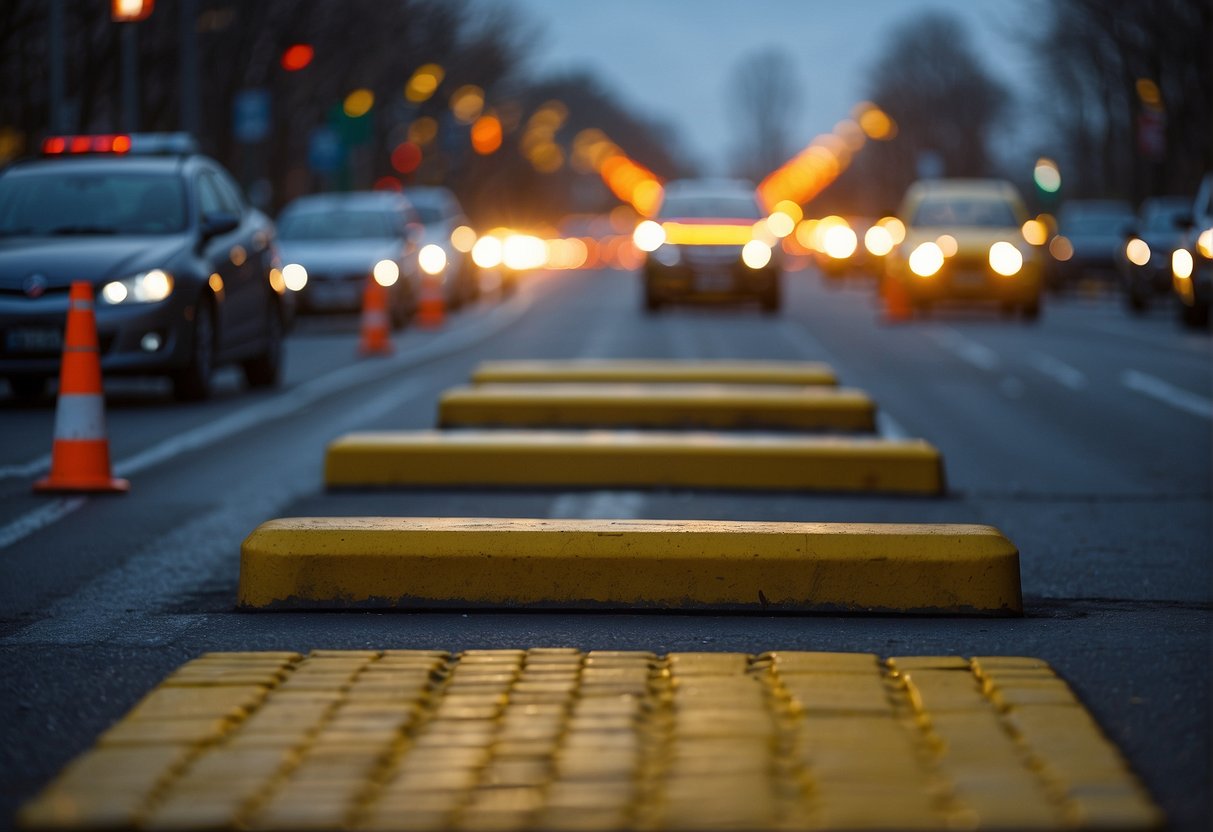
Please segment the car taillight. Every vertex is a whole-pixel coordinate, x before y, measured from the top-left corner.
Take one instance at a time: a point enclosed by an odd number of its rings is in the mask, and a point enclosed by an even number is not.
[[[42,147],[44,155],[100,153],[125,154],[131,150],[131,136],[124,134],[102,134],[98,135],[55,136],[45,138]]]

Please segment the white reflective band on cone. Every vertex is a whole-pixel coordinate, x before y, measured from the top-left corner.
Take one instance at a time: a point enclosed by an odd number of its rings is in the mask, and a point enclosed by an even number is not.
[[[56,414],[54,438],[69,440],[102,440],[106,439],[104,404],[103,396],[96,394],[61,394],[58,398]]]

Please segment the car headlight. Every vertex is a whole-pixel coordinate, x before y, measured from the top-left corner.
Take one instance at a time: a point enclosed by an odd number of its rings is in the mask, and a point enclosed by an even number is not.
[[[1174,277],[1181,279],[1186,279],[1190,278],[1193,272],[1194,262],[1192,255],[1185,249],[1177,249],[1172,252],[1171,266]]]
[[[131,277],[107,283],[101,288],[101,300],[107,304],[112,305],[159,302],[167,298],[172,292],[174,283],[171,275],[161,269],[153,269]]]
[[[668,267],[676,267],[681,261],[681,253],[678,245],[668,244],[664,244],[654,251],[652,256],[661,264]]]
[[[421,269],[427,274],[434,276],[442,273],[447,266],[447,256],[445,251],[441,246],[432,243],[423,246],[418,255],[418,262]]]
[[[1213,228],[1203,230],[1198,236],[1197,241],[1197,249],[1202,256],[1207,259],[1213,259]]]
[[[654,252],[666,241],[666,232],[662,225],[652,220],[643,220],[635,229],[633,235],[633,242],[638,249],[645,252]]]
[[[1023,263],[1022,253],[1011,243],[1004,241],[994,242],[990,248],[988,258],[991,268],[1000,275],[1007,276],[1015,275],[1021,270]]]
[[[917,246],[911,253],[908,259],[909,268],[915,274],[921,277],[929,277],[935,274],[942,268],[945,259],[943,251],[938,244],[933,241],[928,241]]]
[[[399,266],[395,261],[388,259],[384,259],[377,262],[373,267],[372,274],[375,281],[380,285],[384,287],[389,287],[395,284],[399,278],[400,272]]]
[[[1144,240],[1135,237],[1131,239],[1126,243],[1125,250],[1125,255],[1129,262],[1138,266],[1144,266],[1149,263],[1151,255],[1150,247]]]
[[[285,287],[291,291],[297,292],[302,290],[306,285],[308,281],[308,275],[305,267],[300,264],[294,263],[290,263],[283,266],[281,272]]]
[[[763,268],[772,260],[772,248],[760,240],[751,240],[744,245],[741,255],[742,260],[747,267],[755,270]]]

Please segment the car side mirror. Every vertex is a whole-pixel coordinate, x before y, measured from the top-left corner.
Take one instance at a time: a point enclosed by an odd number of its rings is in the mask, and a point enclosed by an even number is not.
[[[240,223],[240,218],[235,214],[223,212],[205,214],[202,219],[200,231],[200,242],[204,242],[216,236],[228,233],[236,229]]]
[[[1176,228],[1186,231],[1195,227],[1195,219],[1193,214],[1189,212],[1185,212],[1174,217],[1174,224]]]

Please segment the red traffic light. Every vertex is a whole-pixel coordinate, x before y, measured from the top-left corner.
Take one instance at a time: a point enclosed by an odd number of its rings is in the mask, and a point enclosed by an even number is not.
[[[281,66],[288,71],[296,71],[306,68],[314,58],[314,48],[307,44],[294,44],[285,50],[281,59]]]

